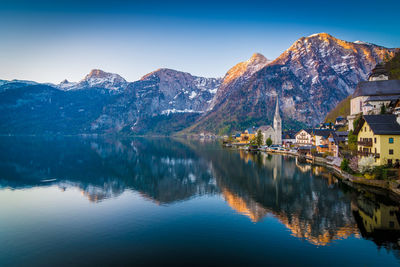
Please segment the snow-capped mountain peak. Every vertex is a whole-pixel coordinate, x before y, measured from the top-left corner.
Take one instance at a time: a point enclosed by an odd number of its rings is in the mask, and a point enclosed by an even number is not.
[[[78,83],[74,82],[70,82],[65,79],[61,83],[57,85],[58,88],[64,90],[75,90],[91,88],[101,88],[111,90],[121,90],[125,89],[128,84],[126,80],[119,75],[114,73],[109,73],[99,69],[93,69],[80,81]]]

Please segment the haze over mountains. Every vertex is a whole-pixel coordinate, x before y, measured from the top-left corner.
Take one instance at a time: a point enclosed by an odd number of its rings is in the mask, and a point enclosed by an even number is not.
[[[117,74],[108,73],[101,70],[93,70],[80,81],[76,83],[64,81],[57,85],[49,84],[40,84],[28,81],[0,81],[0,134],[71,134],[94,133],[146,134],[199,133],[203,132],[221,134],[243,129],[250,126],[271,123],[276,96],[279,96],[284,128],[295,128],[306,124],[313,125],[321,121],[330,110],[341,100],[351,94],[359,81],[365,80],[374,66],[385,59],[393,57],[397,50],[362,42],[348,42],[337,39],[325,33],[300,38],[276,59],[272,61],[257,53],[248,60],[231,68],[223,78],[211,78],[197,77],[185,72],[168,69],[160,69],[146,75],[136,82],[128,82]]]

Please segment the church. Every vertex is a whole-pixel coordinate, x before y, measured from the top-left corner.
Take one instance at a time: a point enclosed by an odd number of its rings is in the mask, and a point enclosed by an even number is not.
[[[263,126],[259,127],[259,130],[261,130],[263,137],[263,143],[265,144],[266,141],[269,137],[272,141],[272,144],[277,145],[281,145],[282,143],[282,120],[280,116],[279,109],[279,101],[277,96],[275,113],[273,123],[273,127],[269,125],[267,126]]]

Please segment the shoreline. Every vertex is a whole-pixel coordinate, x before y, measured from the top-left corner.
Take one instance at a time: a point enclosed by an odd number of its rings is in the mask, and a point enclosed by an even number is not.
[[[364,177],[358,177],[350,174],[343,171],[337,166],[332,163],[332,162],[320,157],[306,157],[307,163],[313,165],[325,167],[332,171],[335,177],[343,183],[355,189],[360,190],[366,190],[376,194],[383,195],[400,204],[400,181],[376,180],[368,179]],[[277,151],[275,152],[260,150],[257,151],[273,155],[273,154],[277,154],[295,157],[299,157],[300,156],[296,153],[285,151]]]

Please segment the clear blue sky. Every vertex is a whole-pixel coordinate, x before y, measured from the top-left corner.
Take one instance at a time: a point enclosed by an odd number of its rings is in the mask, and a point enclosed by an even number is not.
[[[255,52],[259,52],[271,59],[276,58],[296,40],[301,37],[320,32],[327,32],[338,38],[350,41],[360,40],[374,43],[388,47],[400,47],[400,25],[398,13],[400,9],[400,1],[286,1],[176,1],[86,1],[62,0],[56,1],[0,0],[0,79],[24,79],[57,83],[66,78],[71,81],[78,81],[93,68],[99,68],[106,71],[118,73],[128,80],[133,81],[158,68],[167,67],[206,77],[222,77],[228,69],[237,63],[247,59]]]

